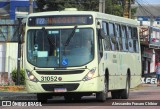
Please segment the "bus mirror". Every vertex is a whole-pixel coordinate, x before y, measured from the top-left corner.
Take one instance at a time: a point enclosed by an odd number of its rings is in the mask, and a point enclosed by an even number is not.
[[[102,29],[99,29],[98,32],[98,36],[102,39],[103,39],[107,36],[106,35]]]

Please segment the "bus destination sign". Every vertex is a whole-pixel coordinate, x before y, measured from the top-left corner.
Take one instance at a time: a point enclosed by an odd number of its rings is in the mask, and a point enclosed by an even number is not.
[[[67,16],[69,15],[65,16],[64,15],[62,16],[41,16],[33,17],[29,17],[28,22],[28,26],[63,26],[78,25],[88,25],[93,23],[93,17],[90,15],[80,15],[72,16],[74,15],[70,16]]]

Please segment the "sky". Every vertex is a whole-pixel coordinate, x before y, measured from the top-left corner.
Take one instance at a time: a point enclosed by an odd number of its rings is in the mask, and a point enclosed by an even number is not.
[[[160,4],[160,0],[135,0],[137,1],[141,4]]]

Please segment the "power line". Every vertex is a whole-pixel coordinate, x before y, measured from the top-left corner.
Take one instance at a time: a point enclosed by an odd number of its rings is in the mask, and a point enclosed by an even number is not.
[[[147,2],[149,1],[141,0],[143,2],[148,5],[148,6],[153,8],[156,12],[158,10],[160,9],[156,7],[158,6],[152,5],[151,5]],[[147,8],[147,7],[146,6],[146,8]]]
[[[143,10],[151,15],[150,17],[156,17],[154,15],[143,6],[136,0],[135,2],[140,6]]]

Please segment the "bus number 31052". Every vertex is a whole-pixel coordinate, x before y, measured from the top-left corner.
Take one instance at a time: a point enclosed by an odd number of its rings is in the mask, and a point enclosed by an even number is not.
[[[58,77],[56,76],[41,76],[41,81],[57,81],[58,79]]]

